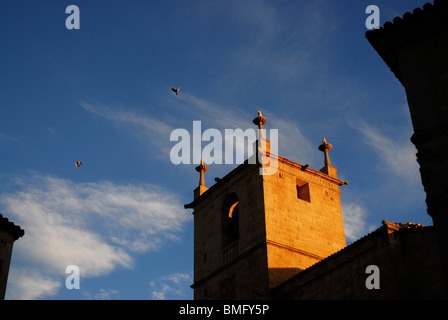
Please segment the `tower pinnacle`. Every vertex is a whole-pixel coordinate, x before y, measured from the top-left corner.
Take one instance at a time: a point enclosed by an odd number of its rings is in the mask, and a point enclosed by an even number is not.
[[[332,148],[332,145],[328,143],[327,142],[325,138],[323,136],[322,143],[318,148],[320,151],[324,152],[324,161],[325,167],[327,167],[331,165],[330,160],[328,154],[328,150],[329,152]]]
[[[262,115],[261,111],[258,111],[258,115],[257,117],[253,119],[253,123],[258,126],[258,127],[261,131],[262,128],[262,125],[266,123],[267,121],[268,120],[264,117]]]
[[[322,144],[317,148],[324,153],[324,167],[320,169],[320,171],[330,176],[331,177],[337,178],[337,168],[331,165],[328,153],[333,147],[331,144],[327,143],[325,136],[322,140]],[[346,184],[346,182],[343,183]]]
[[[201,157],[201,164],[194,169],[199,172],[200,172],[199,186],[205,186],[204,177],[204,172],[208,171],[208,166],[203,163],[203,159]]]
[[[253,119],[253,123],[258,126],[260,137],[264,139],[262,128],[263,124],[265,124],[267,122],[267,118],[263,117],[261,111],[258,111],[258,115],[257,117]]]

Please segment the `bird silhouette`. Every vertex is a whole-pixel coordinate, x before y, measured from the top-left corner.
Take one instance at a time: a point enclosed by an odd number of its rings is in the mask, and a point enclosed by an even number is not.
[[[77,161],[75,164],[76,167],[78,167],[82,165],[82,162],[81,161]]]
[[[181,86],[178,88],[177,89],[170,86],[170,89],[174,92],[175,92],[177,96],[179,92],[179,91],[181,88]]]

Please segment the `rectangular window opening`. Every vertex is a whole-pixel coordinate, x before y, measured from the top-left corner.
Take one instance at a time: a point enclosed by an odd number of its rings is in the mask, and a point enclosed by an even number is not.
[[[297,194],[297,198],[305,201],[310,202],[310,196],[309,183],[301,180],[300,179],[296,179],[296,186]]]

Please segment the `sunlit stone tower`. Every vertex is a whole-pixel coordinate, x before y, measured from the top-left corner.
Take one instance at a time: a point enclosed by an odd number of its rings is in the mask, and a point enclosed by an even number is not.
[[[193,286],[195,299],[269,299],[271,288],[281,283],[292,276],[345,247],[345,240],[339,187],[347,183],[337,178],[337,169],[330,164],[329,152],[332,147],[324,138],[319,148],[324,154],[324,167],[319,171],[270,153],[270,142],[260,135],[267,148],[255,148],[255,156],[260,159],[276,160],[277,168],[274,174],[260,174],[260,168],[265,167],[264,160],[252,165],[247,161],[236,168],[209,188],[205,187],[204,174],[209,168],[203,163],[195,169],[200,173],[200,184],[194,192],[194,200],[184,207],[194,209],[194,282]],[[268,121],[260,115],[253,121],[259,128]]]

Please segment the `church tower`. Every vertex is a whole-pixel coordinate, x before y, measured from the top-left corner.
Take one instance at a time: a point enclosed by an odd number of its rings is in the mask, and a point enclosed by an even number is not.
[[[193,286],[195,300],[210,299],[270,299],[270,289],[346,246],[340,199],[340,186],[348,183],[337,179],[337,168],[331,165],[328,152],[333,148],[324,138],[318,149],[324,153],[324,168],[317,170],[270,153],[270,142],[261,135],[254,145],[263,147],[255,149],[256,162],[247,160],[214,184],[210,189],[204,185],[204,174],[209,168],[202,163],[196,169],[200,174],[199,185],[194,192],[194,200],[184,207],[194,209],[194,282]],[[261,174],[264,168],[275,160],[277,170],[272,174]],[[260,114],[253,122],[260,128],[268,121]]]

